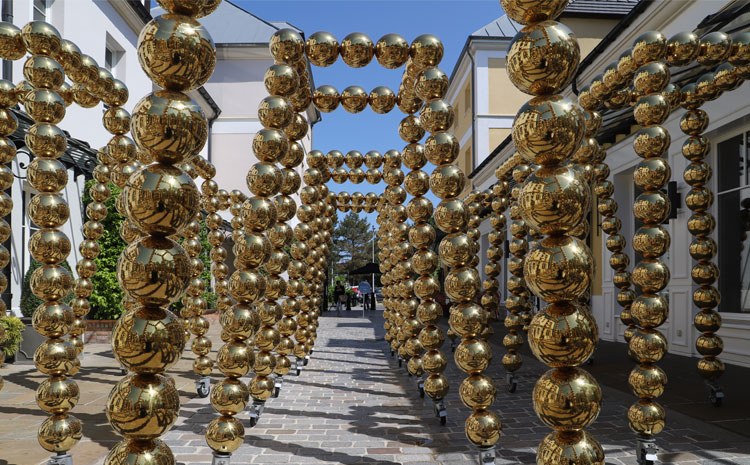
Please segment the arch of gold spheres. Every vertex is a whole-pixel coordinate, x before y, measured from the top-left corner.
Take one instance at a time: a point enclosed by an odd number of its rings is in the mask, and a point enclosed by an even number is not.
[[[80,397],[75,381],[99,248],[111,182],[123,189],[115,208],[126,217],[119,232],[127,244],[117,265],[125,310],[112,331],[113,354],[129,373],[112,388],[105,410],[111,425],[123,438],[106,457],[105,464],[174,465],[172,450],[159,439],[177,420],[180,399],[168,370],[177,362],[192,333],[193,371],[204,378],[213,370],[207,318],[200,239],[202,221],[206,225],[223,342],[215,361],[224,378],[210,390],[210,401],[218,415],[207,425],[206,438],[217,464],[226,464],[244,441],[244,425],[234,417],[252,402],[254,408],[270,398],[292,366],[292,354],[300,371],[315,346],[335,211],[377,211],[386,339],[445,419],[444,399],[449,390],[441,329],[442,309],[435,299],[441,287],[435,271],[445,267],[444,291],[451,301],[448,336],[461,338],[453,359],[467,375],[458,388],[461,400],[471,411],[464,428],[484,464],[492,460],[502,426],[492,408],[497,388],[485,372],[491,361],[489,318],[499,316],[499,277],[506,233],[511,232],[504,364],[513,391],[525,329],[533,355],[551,367],[534,386],[533,405],[541,421],[554,430],[539,445],[537,462],[547,464],[604,464],[604,450],[585,428],[598,417],[602,393],[595,379],[579,366],[592,356],[599,333],[587,303],[594,261],[585,241],[593,226],[586,219],[595,193],[608,248],[631,357],[637,363],[628,380],[637,399],[626,416],[639,441],[639,460],[646,464],[655,451],[654,437],[665,427],[664,409],[655,401],[665,390],[666,376],[656,364],[667,351],[666,340],[657,329],[668,317],[668,301],[660,295],[669,283],[669,270],[661,259],[671,242],[663,225],[671,207],[663,190],[672,173],[665,157],[671,137],[662,124],[679,105],[687,109],[679,127],[688,136],[681,150],[690,163],[682,176],[692,188],[687,197],[695,289],[698,370],[716,391],[722,371],[719,304],[711,206],[708,117],[700,105],[736,88],[750,76],[750,33],[678,34],[669,39],[657,32],[647,32],[580,92],[577,104],[559,94],[575,76],[580,53],[574,34],[555,20],[568,0],[501,0],[504,11],[524,26],[508,47],[507,69],[514,86],[533,96],[516,114],[512,135],[517,152],[496,170],[497,183],[490,189],[465,195],[466,175],[455,165],[460,144],[449,131],[455,114],[444,98],[450,82],[438,67],[444,50],[437,37],[423,34],[410,43],[395,33],[374,42],[361,32],[348,35],[340,43],[327,32],[314,33],[305,41],[295,30],[279,30],[270,40],[273,63],[263,79],[269,94],[257,110],[263,127],[251,141],[258,162],[251,166],[246,179],[251,196],[218,188],[215,168],[198,154],[207,140],[208,124],[198,104],[185,93],[207,82],[215,65],[215,44],[197,19],[216,10],[221,0],[157,0],[167,13],[152,20],[140,34],[137,53],[142,67],[158,89],[140,100],[131,116],[124,108],[128,89],[46,23],[0,24],[0,59],[25,60],[23,83],[0,82],[0,191],[11,186],[15,148],[9,137],[18,127],[10,108],[19,102],[35,122],[24,138],[34,157],[28,168],[28,182],[38,191],[28,208],[31,220],[40,227],[28,243],[31,256],[43,264],[31,278],[32,292],[44,301],[32,316],[35,329],[47,338],[33,355],[37,368],[49,377],[37,389],[37,403],[49,415],[37,433],[42,447],[64,458],[82,436],[82,423],[69,413]],[[61,229],[70,215],[61,193],[68,173],[58,158],[66,151],[66,137],[58,127],[69,104],[93,108],[102,100],[108,107],[102,122],[113,138],[98,153],[76,281],[62,265],[72,246]],[[397,130],[407,145],[400,151],[305,152],[300,142],[309,130],[303,114],[312,105],[324,113],[335,110],[388,112],[397,107],[406,115]],[[640,191],[632,213],[641,226],[632,237],[633,249],[643,257],[630,271],[604,148],[595,139],[601,123],[600,108],[617,109],[631,105],[639,128],[633,146],[641,158],[633,177]],[[398,92],[380,86],[368,93],[358,86],[310,88],[309,66],[331,66],[340,56],[349,67],[364,67],[374,58],[387,69],[405,67]],[[477,272],[479,224],[489,214],[492,229],[484,283]],[[387,183],[384,194],[330,193],[326,182]],[[692,82],[670,83],[670,68],[695,62],[709,70]],[[230,211],[235,271],[229,275],[222,211]],[[1,193],[0,217],[11,211],[12,199]],[[167,310],[179,298],[184,305],[180,317]],[[532,317],[531,295],[546,305]],[[10,225],[0,221],[0,240],[10,237]],[[430,220],[445,234],[435,253],[436,232]],[[435,207],[425,196],[430,190],[442,201]],[[60,300],[72,290],[76,296],[68,306]],[[252,370],[255,375],[248,384],[240,379]],[[423,170],[428,161],[436,167],[430,175]],[[1,248],[0,266],[10,254]]]

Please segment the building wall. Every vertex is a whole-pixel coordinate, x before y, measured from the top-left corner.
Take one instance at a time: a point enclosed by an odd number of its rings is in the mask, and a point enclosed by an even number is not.
[[[561,22],[573,31],[578,41],[580,52],[581,60],[585,58],[607,34],[616,26],[619,21],[614,19],[600,19],[567,17],[563,16]]]

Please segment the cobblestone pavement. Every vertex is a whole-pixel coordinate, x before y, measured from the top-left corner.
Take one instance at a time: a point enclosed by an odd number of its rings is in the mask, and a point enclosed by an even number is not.
[[[298,377],[291,373],[285,379],[280,397],[269,399],[258,425],[250,429],[247,410],[239,416],[246,425],[245,445],[231,457],[234,464],[443,464],[476,464],[475,454],[464,437],[463,424],[469,412],[458,399],[457,387],[464,375],[450,363],[446,373],[452,385],[447,401],[448,421],[443,427],[435,417],[430,399],[420,398],[415,382],[397,362],[382,339],[382,312],[368,312],[365,319],[359,311],[342,317],[323,315],[316,349],[311,360]],[[41,378],[31,365],[4,367],[0,372],[5,379],[5,389],[0,392],[0,465],[29,465],[42,463],[47,455],[36,443],[36,428],[44,417],[34,402],[34,389]],[[504,388],[504,371],[498,362],[503,349],[494,345],[495,359],[490,374],[499,386],[495,409],[502,419],[504,433],[499,445],[498,464],[535,464],[536,446],[550,430],[538,421],[531,406],[531,388],[545,367],[527,357],[519,373],[519,389],[511,395]],[[666,430],[657,437],[661,462],[687,465],[750,464],[750,438],[669,411]],[[75,465],[99,465],[118,437],[111,432],[103,413],[107,392],[120,374],[106,344],[91,344],[77,379],[82,388],[81,401],[73,413],[83,421],[85,438],[73,449]],[[182,399],[181,419],[165,437],[181,465],[209,464],[212,456],[203,436],[207,423],[216,415],[207,399],[197,398],[190,369],[193,355],[185,351],[185,357],[173,371]],[[634,397],[603,385],[604,401],[601,415],[589,429],[605,447],[608,464],[635,464],[633,434],[626,425],[625,414]],[[218,348],[216,332],[213,327],[214,351]],[[449,340],[443,348],[449,354]]]

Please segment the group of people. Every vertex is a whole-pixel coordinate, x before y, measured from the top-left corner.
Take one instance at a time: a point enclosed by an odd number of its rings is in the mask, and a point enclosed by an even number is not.
[[[333,293],[334,301],[336,305],[337,312],[340,317],[341,314],[342,306],[346,306],[347,293],[342,281],[337,281]],[[364,310],[373,310],[375,309],[372,304],[372,297],[373,290],[369,282],[365,281],[362,281],[357,288],[359,292],[362,296],[364,301]]]

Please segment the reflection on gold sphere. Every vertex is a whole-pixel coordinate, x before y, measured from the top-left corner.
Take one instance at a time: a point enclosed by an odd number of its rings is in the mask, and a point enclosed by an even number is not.
[[[369,64],[375,54],[375,46],[370,38],[365,33],[355,32],[346,36],[342,41],[340,47],[340,53],[343,60],[347,65],[356,68],[360,68]]]
[[[581,465],[605,465],[605,455],[601,446],[594,437],[583,431],[559,431],[548,434],[542,441],[538,449],[538,465],[568,465],[572,461]]]
[[[559,16],[567,6],[569,0],[501,0],[501,4],[502,8],[511,19],[521,24],[532,24],[547,20],[553,20]]]
[[[324,31],[319,31],[312,34],[307,40],[305,44],[305,52],[308,59],[314,66],[324,67],[332,65],[337,60],[339,52],[339,43],[333,35]]]
[[[467,419],[465,425],[465,432],[467,437],[471,443],[478,447],[488,447],[496,444],[500,437],[501,433],[501,425],[500,420],[495,413],[485,410],[480,410],[472,413]]]
[[[351,113],[358,113],[362,111],[367,107],[368,101],[368,94],[362,87],[354,85],[356,86],[347,86],[341,94],[340,99],[342,107],[347,111]]]
[[[592,355],[598,340],[598,331],[597,326],[589,311],[575,304],[568,303],[566,304],[551,304],[542,312],[537,313],[533,318],[528,329],[529,346],[536,357],[546,364],[554,368],[581,365]]]
[[[431,34],[423,34],[414,39],[410,46],[410,55],[415,65],[419,68],[423,68],[434,67],[438,65],[442,59],[444,52],[444,48],[442,42],[435,36]]]
[[[82,426],[80,421],[76,418],[70,415],[64,413],[54,415],[44,420],[40,426],[37,435],[40,445],[46,450],[50,452],[58,452],[63,453],[72,449],[82,437]]]
[[[583,429],[596,419],[600,411],[601,399],[601,391],[595,379],[584,370],[576,368],[550,369],[537,381],[533,393],[533,403],[535,412],[544,423],[558,431]]]
[[[143,375],[131,374],[119,381],[111,391],[107,403],[107,418],[114,429],[120,434],[131,439],[154,439],[168,431],[177,419],[180,402],[178,393],[173,383],[164,376],[160,375]]]
[[[244,427],[241,421],[232,416],[223,416],[212,419],[206,430],[206,441],[210,448],[218,453],[229,454],[237,450],[242,445],[244,437]]]
[[[664,429],[666,415],[664,409],[656,402],[648,400],[640,400],[629,408],[627,415],[630,429],[639,434],[650,435],[654,435],[659,433]]]
[[[524,262],[524,272],[528,286],[535,294],[550,303],[576,300],[588,287],[593,275],[594,264],[588,247],[579,240],[568,236],[558,237],[550,236],[539,242],[537,246],[528,253]]]
[[[569,84],[575,73],[580,56],[580,52],[577,40],[572,31],[563,24],[552,21],[545,21],[524,27],[513,39],[508,48],[507,63],[506,69],[511,80],[518,89],[527,94],[538,95],[550,94],[559,92]]]

